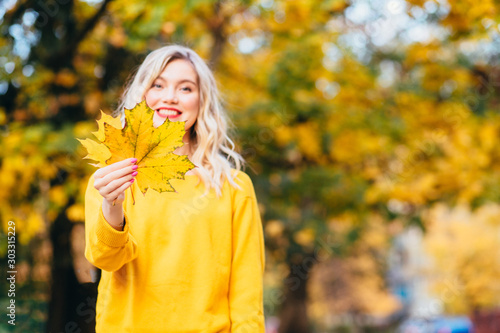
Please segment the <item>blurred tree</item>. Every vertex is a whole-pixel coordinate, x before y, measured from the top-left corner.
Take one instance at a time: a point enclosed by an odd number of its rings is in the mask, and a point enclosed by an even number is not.
[[[82,122],[86,120],[84,95],[88,87],[74,62],[80,44],[92,31],[105,11],[109,1],[104,1],[95,12],[87,5],[72,1],[58,2],[23,1],[18,3],[5,15],[2,29],[10,34],[4,34],[4,49],[10,49],[4,62],[10,63],[14,66],[8,78],[8,88],[2,98],[4,121],[9,125],[5,127],[4,145],[6,149],[2,151],[2,179],[5,187],[12,195],[5,196],[6,205],[2,205],[2,221],[15,220],[21,244],[26,243],[38,232],[42,242],[51,241],[52,267],[50,277],[49,309],[46,330],[52,332],[72,329],[76,324],[86,331],[93,330],[93,319],[83,321],[79,305],[87,303],[85,299],[88,295],[95,299],[96,288],[89,293],[78,283],[73,265],[70,238],[73,225],[70,220],[81,222],[82,207],[81,200],[83,180],[90,170],[75,155],[77,147],[75,136],[84,134],[90,127],[82,131]]]
[[[333,247],[333,253],[345,258],[350,271],[348,281],[356,281],[356,258],[361,256],[368,232],[371,216],[379,215],[383,221],[402,225],[415,224],[426,229],[422,215],[437,202],[453,205],[463,201],[476,207],[499,199],[496,157],[499,151],[491,145],[498,134],[497,124],[498,94],[500,88],[498,56],[499,49],[499,5],[466,3],[384,1],[322,2],[309,1],[287,2],[275,1],[255,14],[244,17],[251,27],[236,32],[229,40],[240,49],[241,56],[230,54],[225,66],[240,69],[256,88],[242,91],[239,75],[225,77],[228,89],[235,87],[244,93],[233,94],[229,104],[236,107],[236,122],[242,134],[243,150],[258,176],[257,192],[265,206],[267,245],[271,259],[288,263],[289,269],[284,277],[286,292],[277,299],[283,300],[281,332],[307,332],[306,299],[310,268],[318,261],[315,252],[323,243]],[[360,315],[383,311],[388,302],[379,302],[380,309],[362,308],[363,301],[381,297],[376,288],[364,288],[365,282],[349,286],[350,303],[340,298],[337,306],[330,305],[331,312],[342,308]],[[366,251],[376,265],[364,267],[368,275],[384,276],[384,265],[376,260],[376,253],[386,254],[382,242],[375,252]],[[345,231],[329,242],[327,221],[345,221]],[[452,19],[456,12],[466,13],[470,10],[484,14],[481,21],[476,14]],[[354,294],[367,297],[354,300]]]
[[[53,255],[48,332],[65,330],[68,325],[86,329],[91,308],[74,272],[70,232],[83,223],[83,193],[91,170],[83,160],[75,137],[83,137],[96,127],[93,121],[101,108],[107,111],[115,108],[124,83],[147,52],[167,43],[183,43],[196,49],[215,68],[225,100],[238,131],[239,148],[247,158],[264,216],[268,262],[280,268],[276,276],[285,284],[281,297],[270,301],[281,303],[281,332],[310,332],[307,309],[310,272],[320,260],[318,249],[331,253],[339,267],[338,278],[327,282],[331,291],[349,284],[349,293],[336,303],[326,302],[331,312],[352,312],[359,316],[386,311],[391,301],[383,281],[385,270],[384,257],[391,237],[380,237],[386,229],[373,233],[373,222],[389,225],[428,224],[421,216],[435,204],[469,204],[474,208],[500,199],[498,164],[499,150],[494,143],[499,131],[497,114],[500,83],[498,26],[500,5],[492,1],[352,1],[338,0],[270,1],[204,0],[180,2],[170,1],[24,1],[1,4],[0,71],[1,178],[0,213],[5,233],[7,220],[15,220],[20,244],[43,244],[49,234]],[[385,298],[378,309],[366,306],[368,299]],[[318,312],[318,305],[312,302],[313,318]],[[32,263],[37,245],[26,260]],[[363,276],[353,277],[362,269]]]

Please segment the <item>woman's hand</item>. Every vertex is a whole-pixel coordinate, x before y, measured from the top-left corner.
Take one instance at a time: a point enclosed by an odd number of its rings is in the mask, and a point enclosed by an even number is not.
[[[123,213],[122,204],[125,198],[125,191],[134,181],[137,171],[136,158],[130,158],[99,169],[94,173],[94,186],[103,198],[103,203],[102,207],[104,216],[108,223],[116,229],[120,230],[123,225]]]

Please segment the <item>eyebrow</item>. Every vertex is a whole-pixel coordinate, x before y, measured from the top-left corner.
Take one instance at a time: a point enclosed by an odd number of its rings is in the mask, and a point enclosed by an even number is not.
[[[198,84],[193,81],[189,79],[183,79],[177,82],[178,84],[186,82],[191,83],[196,86],[198,86],[196,85]],[[161,76],[159,76],[155,79],[159,79],[165,82],[169,81],[167,80],[163,77]]]

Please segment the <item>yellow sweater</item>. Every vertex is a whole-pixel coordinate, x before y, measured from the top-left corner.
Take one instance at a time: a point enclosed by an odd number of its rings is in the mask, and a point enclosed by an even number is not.
[[[94,265],[102,269],[102,276],[99,284],[96,311],[96,333],[121,332],[191,332],[201,333],[230,332],[253,333],[265,332],[263,309],[263,275],[265,262],[262,226],[252,182],[245,173],[239,172],[235,180],[242,189],[235,189],[226,181],[223,186],[221,197],[217,197],[213,190],[204,196],[205,188],[196,175],[186,176],[186,180],[171,180],[176,192],[159,193],[149,189],[145,196],[134,185],[135,206],[127,189],[124,207],[126,224],[123,231],[117,231],[108,224],[102,214],[102,198],[93,186],[94,178],[90,178],[85,198],[86,240],[85,257]]]

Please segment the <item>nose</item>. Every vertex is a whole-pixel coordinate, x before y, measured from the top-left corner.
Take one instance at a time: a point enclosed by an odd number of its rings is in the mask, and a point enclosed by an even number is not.
[[[163,96],[163,100],[165,103],[172,104],[176,104],[178,101],[177,95],[175,89],[173,88],[170,88],[166,89],[164,94]]]

